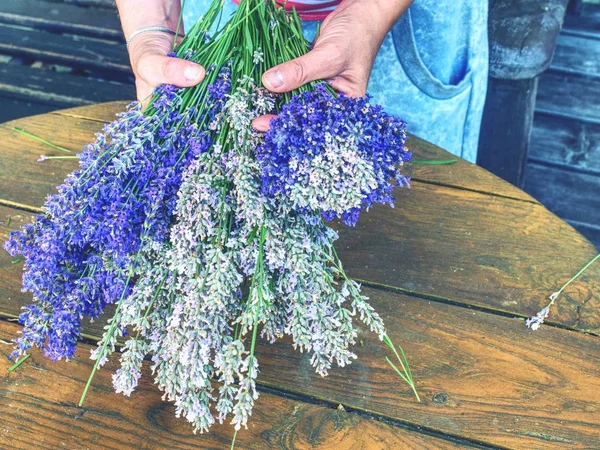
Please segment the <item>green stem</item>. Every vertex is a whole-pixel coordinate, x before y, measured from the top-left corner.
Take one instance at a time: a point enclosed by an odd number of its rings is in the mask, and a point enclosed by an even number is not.
[[[138,251],[125,283],[125,287],[117,304],[115,312],[111,320],[110,326],[105,335],[105,340],[97,356],[97,358],[92,371],[89,377],[79,402],[78,406],[82,406],[83,403],[96,372],[99,369],[101,360],[105,354],[108,344],[112,337],[117,327],[117,323],[119,320],[120,309],[124,298],[127,291],[127,287],[133,276],[133,268],[137,263],[138,258],[140,254],[140,251]]]
[[[421,401],[417,391],[407,358],[401,346],[396,347],[386,333],[383,337],[383,342],[392,350],[398,361],[402,369],[402,371],[386,356],[386,360],[390,366],[394,369],[404,382],[410,386],[419,402]],[[347,283],[350,289],[354,290],[350,281],[343,268],[334,246],[332,245],[331,261]],[[397,348],[401,351],[402,359],[398,353]],[[357,292],[353,292],[353,295],[361,295]]]
[[[30,354],[26,354],[16,362],[10,367],[7,369],[7,373],[10,373],[17,369],[21,364],[31,356]]]
[[[578,278],[595,262],[600,259],[600,253],[591,260],[578,272],[561,287],[557,292],[553,293],[550,297],[551,301],[548,305],[549,308],[568,286]]]
[[[230,448],[230,450],[234,450],[236,440],[237,436],[238,430],[236,429],[233,436]]]
[[[12,127],[12,130],[18,133],[28,137],[39,142],[56,149],[67,153],[71,153],[71,150],[69,150],[65,148],[52,143],[40,137],[29,132],[18,127]]]
[[[410,161],[412,164],[421,165],[449,165],[458,162],[458,159],[436,160],[416,160],[414,159]]]

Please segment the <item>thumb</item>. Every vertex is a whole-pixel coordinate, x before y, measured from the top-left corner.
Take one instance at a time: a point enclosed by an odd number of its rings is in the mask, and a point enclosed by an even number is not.
[[[321,79],[326,79],[334,77],[340,74],[342,70],[339,60],[339,54],[333,54],[325,49],[314,49],[308,53],[291,61],[281,64],[270,69],[263,74],[262,81],[264,86],[269,90],[276,93],[281,93],[293,90],[309,82]]]
[[[205,70],[201,65],[185,60],[156,53],[146,53],[139,59],[137,67],[138,76],[151,86],[155,87],[161,84],[171,84],[180,87],[188,87],[196,85],[204,79],[205,75]]]

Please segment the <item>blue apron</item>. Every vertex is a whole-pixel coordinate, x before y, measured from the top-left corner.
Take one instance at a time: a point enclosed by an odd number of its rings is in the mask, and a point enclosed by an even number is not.
[[[476,161],[481,120],[487,87],[488,65],[488,43],[487,36],[488,2],[484,0],[457,0],[441,2],[437,0],[415,0],[411,7],[399,20],[385,39],[375,61],[368,88],[375,102],[385,107],[388,112],[401,117],[407,121],[409,131],[471,162]],[[184,13],[184,23],[188,29],[206,9],[211,0],[195,0],[186,2]],[[304,30],[307,38],[313,40],[318,25],[314,22],[304,22]],[[225,18],[237,7],[232,2],[225,2]]]

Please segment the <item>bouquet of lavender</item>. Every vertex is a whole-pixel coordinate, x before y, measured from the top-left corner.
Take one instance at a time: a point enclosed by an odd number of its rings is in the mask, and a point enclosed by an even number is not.
[[[19,317],[24,326],[11,357],[19,358],[35,346],[54,360],[73,357],[83,317],[98,318],[109,303],[117,306],[92,357],[96,363],[82,397],[82,403],[94,374],[116,349],[119,337],[127,336],[120,355],[121,367],[113,376],[115,390],[129,396],[137,385],[143,360],[149,356],[157,385],[183,416],[202,432],[229,417],[237,429],[246,425],[258,395],[255,383],[260,368],[254,350],[259,333],[270,342],[289,334],[297,350],[309,352],[315,371],[325,377],[334,363],[343,367],[357,357],[351,350],[357,336],[355,318],[361,321],[392,349],[400,367],[387,361],[417,393],[403,352],[398,353],[385,331],[384,324],[356,283],[346,275],[333,246],[338,234],[325,223],[335,218],[354,226],[362,212],[375,203],[393,204],[392,189],[409,183],[399,170],[409,159],[404,121],[387,114],[367,98],[353,99],[334,92],[324,83],[313,83],[290,94],[274,95],[260,87],[260,75],[267,69],[309,51],[298,17],[262,0],[244,0],[229,22],[210,35],[220,17],[221,1],[217,0],[177,48],[176,55],[208,67],[206,80],[194,88],[180,89],[167,85],[159,87],[146,111],[135,103],[80,153],[80,169],[72,173],[51,197],[33,223],[12,234],[5,247],[11,254],[25,257],[23,289],[33,294],[33,301]],[[265,135],[252,130],[251,121],[262,114],[279,114]]]

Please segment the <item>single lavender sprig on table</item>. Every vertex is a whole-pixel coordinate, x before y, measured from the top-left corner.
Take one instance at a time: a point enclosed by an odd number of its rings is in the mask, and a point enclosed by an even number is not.
[[[71,150],[65,148],[61,146],[55,144],[49,141],[30,132],[18,127],[12,127],[12,130],[20,134],[42,143],[48,146],[63,152],[67,153],[71,153]]]
[[[569,280],[557,291],[551,294],[549,298],[550,302],[541,310],[535,315],[529,318],[525,321],[527,327],[535,331],[543,324],[545,320],[549,315],[551,306],[552,306],[566,288],[567,287],[578,278],[595,262],[600,259],[600,253],[591,260],[576,274]]]

